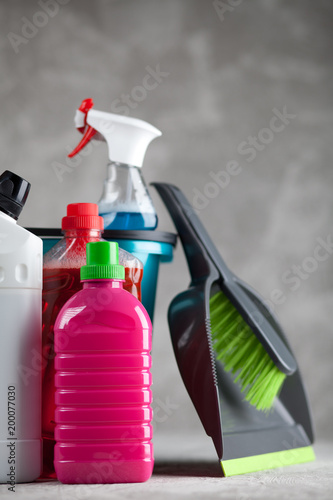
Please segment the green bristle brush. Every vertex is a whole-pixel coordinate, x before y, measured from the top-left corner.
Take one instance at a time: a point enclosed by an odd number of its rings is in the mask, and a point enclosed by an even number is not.
[[[286,376],[276,365],[249,326],[223,292],[219,291],[210,298],[210,310],[211,332],[213,343],[213,347],[219,360],[223,363],[226,371],[236,375],[234,381],[239,383],[246,400],[258,409],[267,411],[271,408],[275,398],[279,393]]]
[[[268,411],[272,406],[275,398],[278,394],[287,375],[293,374],[297,368],[295,359],[284,341],[284,335],[276,319],[264,304],[263,299],[251,288],[229,270],[189,202],[177,187],[164,183],[154,183],[168,210],[175,224],[184,248],[192,279],[189,289],[176,297],[171,304],[169,310],[169,326],[177,359],[184,381],[197,408],[205,418],[201,400],[205,392],[205,387],[194,388],[206,374],[202,370],[199,378],[199,360],[196,364],[197,373],[189,374],[190,352],[193,360],[197,347],[205,349],[204,339],[208,340],[210,357],[213,358],[212,345],[216,356],[222,363],[225,371],[234,375],[234,382],[238,384],[247,401],[259,410]]]

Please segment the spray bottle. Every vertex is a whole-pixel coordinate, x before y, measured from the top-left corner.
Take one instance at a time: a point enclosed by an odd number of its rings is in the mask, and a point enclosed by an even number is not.
[[[41,434],[41,386],[42,274],[42,240],[25,229],[15,224],[26,201],[31,185],[19,176],[7,170],[0,177],[0,320],[1,324],[0,345],[0,483],[6,483],[9,491],[15,492],[15,483],[33,481],[39,477],[41,470],[42,447]]]
[[[150,196],[141,173],[141,169],[146,150],[152,140],[161,135],[160,131],[145,121],[129,117],[93,110],[93,99],[87,99],[82,102],[75,116],[75,127],[84,135],[80,143],[68,156],[73,157],[94,138],[94,140],[103,140],[107,142],[110,160],[107,166],[107,177],[104,183],[104,189],[99,204],[99,213],[104,219],[105,229],[120,230],[154,230],[157,225],[157,216]]]

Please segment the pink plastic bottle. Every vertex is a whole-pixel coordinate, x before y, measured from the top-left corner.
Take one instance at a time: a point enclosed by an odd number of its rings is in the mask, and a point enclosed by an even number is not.
[[[62,308],[57,318],[54,329],[55,361],[56,408],[55,417],[56,424],[55,433],[56,444],[54,465],[58,479],[64,483],[121,483],[146,481],[152,474],[153,465],[151,392],[150,355],[152,326],[148,314],[138,299],[123,289],[124,267],[118,264],[118,244],[111,242],[87,243],[87,265],[81,268],[82,290],[75,294]]]

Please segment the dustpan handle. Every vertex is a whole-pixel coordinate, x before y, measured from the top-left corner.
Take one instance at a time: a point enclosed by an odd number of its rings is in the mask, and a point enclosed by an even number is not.
[[[177,197],[180,192],[176,187],[165,183],[152,183],[160,195],[172,218],[183,246],[192,281],[192,283],[205,279],[214,272],[215,266],[213,267],[204,245],[202,241],[198,238],[195,230],[192,226],[188,218],[184,213],[184,208],[175,197],[174,189],[177,189]],[[189,210],[192,210],[189,204]],[[216,270],[216,279],[218,278]]]
[[[157,190],[164,201],[172,217],[177,229],[179,225],[186,225],[188,233],[193,233],[193,236],[191,240],[192,245],[199,245],[199,241],[203,243],[203,247],[208,252],[210,257],[218,268],[224,281],[232,280],[234,275],[231,273],[202,223],[196,214],[195,210],[190,204],[180,189],[172,184],[164,183],[151,183]],[[179,232],[180,236],[182,234],[180,230]]]

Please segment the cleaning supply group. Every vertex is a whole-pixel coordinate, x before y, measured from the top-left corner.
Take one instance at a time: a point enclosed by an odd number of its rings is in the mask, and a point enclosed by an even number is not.
[[[67,213],[62,220],[62,234],[39,228],[24,229],[16,223],[30,190],[30,183],[8,170],[0,176],[0,314],[2,325],[0,344],[0,479],[13,492],[16,483],[55,478],[64,483],[121,483],[147,481],[153,472],[151,365],[152,322],[159,262],[171,261],[176,236],[156,231],[158,219],[150,196],[141,174],[141,167],[148,144],[162,133],[141,120],[94,110],[92,100],[87,98],[76,112],[75,125],[84,138],[69,156],[77,154],[92,138],[107,141],[109,160],[103,193],[99,203],[74,203],[67,206]],[[178,295],[169,307],[168,320],[175,355],[182,378],[207,434],[212,437],[225,476],[282,465],[282,454],[297,448],[289,463],[300,463],[314,458],[312,448],[313,436],[310,412],[297,364],[281,328],[256,292],[240,280],[227,268],[184,195],[173,185],[154,183],[172,218],[183,246],[191,275],[191,283],[187,291]]]

